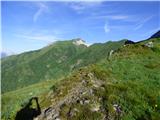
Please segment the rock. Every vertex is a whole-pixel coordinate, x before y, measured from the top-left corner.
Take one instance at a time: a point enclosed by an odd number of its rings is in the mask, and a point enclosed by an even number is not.
[[[96,112],[100,110],[100,104],[96,104],[92,106],[94,107],[91,108],[91,111]]]
[[[60,118],[56,118],[55,120],[62,120]]]
[[[114,104],[113,107],[113,108],[118,114],[122,112],[121,109],[121,108],[118,104]]]
[[[111,57],[112,53],[113,55],[114,50],[111,50],[109,53],[109,57]]]
[[[84,104],[89,104],[90,102],[90,100],[86,100],[85,99]]]
[[[87,84],[86,80],[82,80],[82,84],[85,85]]]
[[[51,107],[47,108],[44,112],[44,117],[48,116],[48,113],[49,115],[52,111],[52,108]]]
[[[76,112],[78,112],[80,111],[76,108],[74,108],[75,113]]]
[[[147,43],[144,45],[151,48],[153,47],[153,42],[152,41]]]
[[[87,90],[86,92],[83,92],[82,95],[83,95],[87,94]]]
[[[100,98],[98,98],[99,101],[103,101],[102,100],[101,96]]]
[[[89,92],[89,93],[92,97],[93,93],[93,89],[90,89]]]
[[[89,73],[88,75],[91,80],[94,76],[92,73]]]
[[[97,88],[100,86],[97,84],[93,84],[94,87]]]
[[[80,38],[78,38],[74,40],[73,43],[73,44],[78,45],[76,46],[82,45],[82,44],[87,46],[85,42],[85,41]]]
[[[67,114],[67,115],[69,118],[74,116],[75,114],[74,108],[73,110],[70,106],[70,108]]]
[[[81,99],[80,103],[82,106],[84,104],[82,100]]]
[[[59,112],[54,114],[52,116],[53,119],[59,118]]]
[[[62,95],[64,93],[62,91],[58,94]]]

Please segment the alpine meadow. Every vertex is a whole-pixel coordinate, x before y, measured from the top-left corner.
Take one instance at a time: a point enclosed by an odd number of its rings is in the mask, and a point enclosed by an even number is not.
[[[30,2],[24,1],[2,1],[2,42],[1,61],[1,119],[4,120],[160,120],[160,26],[160,14],[159,10],[160,6],[160,1],[131,1],[133,2],[125,1],[72,1],[34,1]]]

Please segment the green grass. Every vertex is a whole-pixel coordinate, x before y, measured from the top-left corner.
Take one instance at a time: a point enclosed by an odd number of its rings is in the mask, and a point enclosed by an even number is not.
[[[42,103],[46,105],[47,105],[51,104],[44,101],[45,98],[39,96],[46,95],[50,90],[50,87],[55,84],[55,81],[51,80],[49,81],[42,82],[34,85],[33,85],[20,89],[19,89],[15,91],[9,92],[2,94],[2,120],[6,120],[11,119],[13,120],[16,114],[16,112],[26,104],[27,104],[28,100],[32,97],[38,96],[41,98],[40,99],[40,103]],[[42,106],[41,106],[42,108],[44,107]]]
[[[111,49],[117,49],[123,45],[124,41],[116,42],[110,42],[102,44],[96,44],[92,45],[89,47],[83,45],[79,45],[79,46],[72,44],[73,40],[70,41],[63,41],[57,42],[41,49],[24,53],[21,54],[8,57],[2,59],[2,93],[18,89],[46,80],[50,79],[55,80],[68,75],[69,74],[73,71],[81,67],[86,66],[90,64],[95,63],[105,58],[107,58],[109,53]]]
[[[102,88],[94,88],[94,92],[95,96],[84,96],[90,99],[93,99],[97,101],[98,98],[102,98],[99,104],[103,107],[106,115],[113,119],[118,117],[116,113],[113,108],[113,104],[118,104],[121,108],[122,112],[120,118],[120,119],[125,120],[159,120],[160,116],[160,53],[160,39],[154,39],[154,48],[150,48],[141,46],[142,43],[134,45],[130,45],[122,48],[116,51],[109,59],[107,58],[102,59],[97,63],[86,67],[74,72],[69,76],[62,80],[56,82],[54,81],[48,81],[37,84],[11,92],[6,93],[2,95],[2,120],[10,119],[13,120],[17,110],[21,109],[20,105],[25,103],[30,98],[33,96],[38,96],[40,99],[40,104],[42,108],[46,108],[51,105],[51,96],[47,96],[52,92],[56,95],[55,98],[52,98],[55,102],[54,104],[63,99],[68,95],[70,90],[73,88],[84,79],[89,81],[87,87],[92,89],[92,84],[89,82],[93,79],[103,81],[103,85]],[[72,119],[88,120],[101,119],[105,113],[99,111],[97,112],[93,112],[89,109],[93,106],[91,104],[84,106],[75,103],[71,105],[66,105],[61,112],[62,118],[65,118],[66,114],[70,107],[76,108],[80,111]],[[87,77],[85,75],[90,73],[94,73],[94,78]],[[30,93],[34,93],[31,96]]]
[[[120,118],[126,120],[135,119],[158,120],[160,117],[160,83],[160,66],[159,68],[160,60],[160,54],[149,48],[143,48],[142,46],[138,45],[134,45],[132,46],[128,46],[122,49],[117,53],[113,55],[111,59],[108,61],[104,61],[101,63],[97,65],[100,67],[94,67],[93,71],[97,77],[106,80],[105,91],[102,95],[104,98],[104,103],[107,107],[105,108],[110,112],[107,114],[113,114],[111,108],[110,110],[108,106],[112,106],[114,104],[119,104],[124,112],[122,117]],[[108,74],[110,74],[110,79],[108,78]],[[102,77],[100,73],[104,73],[102,75]]]
[[[70,64],[66,64],[66,62],[73,58],[73,56],[77,55],[78,53],[83,51],[86,47],[82,45],[78,46],[73,45],[71,41],[64,41],[62,42],[58,42],[54,44],[36,51],[33,51],[24,53],[14,56],[9,57],[2,59],[2,93],[13,90],[19,89],[27,86],[33,84],[38,83],[38,82],[50,79],[55,79],[53,80],[59,79],[59,78],[69,74],[71,70],[70,69]]]

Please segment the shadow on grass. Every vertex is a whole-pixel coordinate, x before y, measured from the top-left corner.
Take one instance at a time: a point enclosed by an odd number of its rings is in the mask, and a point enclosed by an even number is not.
[[[21,110],[17,112],[15,119],[16,120],[33,120],[33,118],[34,118],[41,114],[41,109],[38,102],[38,98],[36,97],[32,97],[34,98],[31,98],[26,106],[21,109]],[[37,108],[33,108],[31,107],[32,105],[32,100],[35,100]]]

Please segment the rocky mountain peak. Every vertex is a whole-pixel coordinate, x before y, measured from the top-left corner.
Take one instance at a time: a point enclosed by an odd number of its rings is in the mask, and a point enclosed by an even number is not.
[[[73,44],[78,45],[82,45],[80,44],[86,45],[85,41],[80,38],[75,39],[73,40]]]

